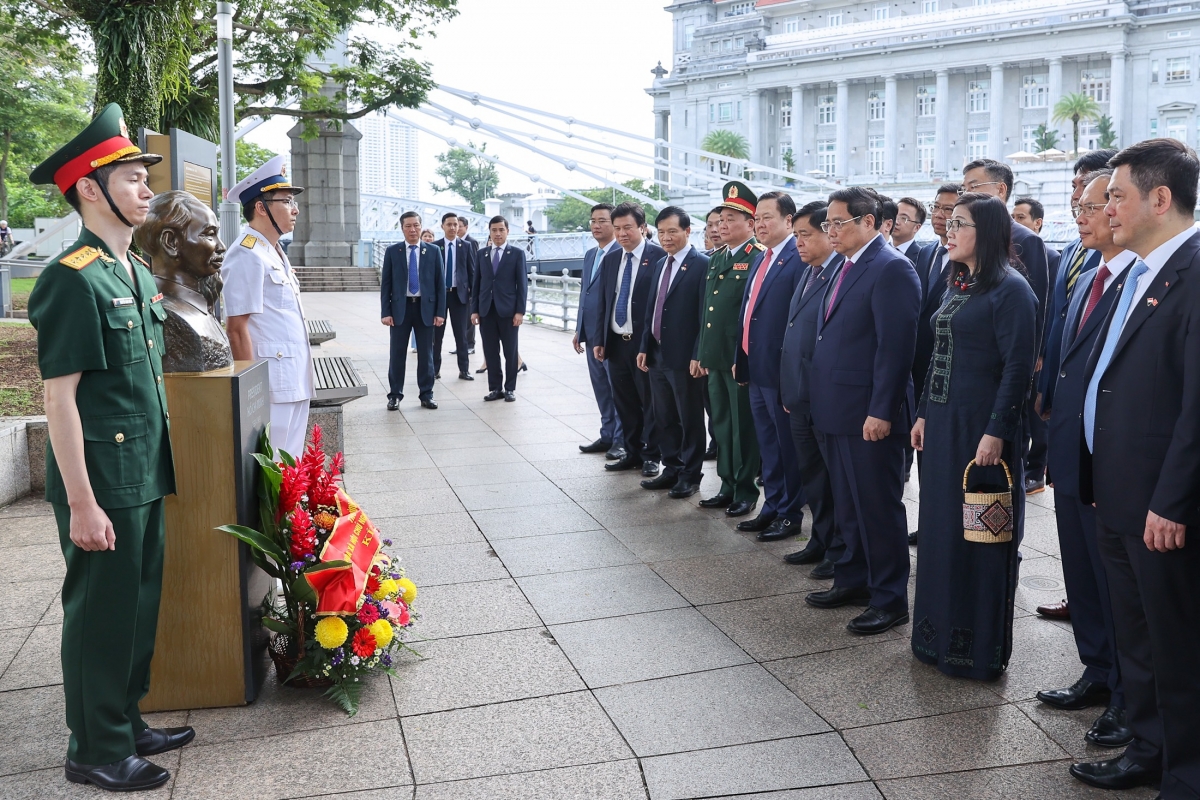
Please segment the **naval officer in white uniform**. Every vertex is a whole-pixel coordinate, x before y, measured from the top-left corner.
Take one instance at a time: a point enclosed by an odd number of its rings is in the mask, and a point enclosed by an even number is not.
[[[277,155],[234,187],[228,199],[241,205],[246,223],[228,251],[221,272],[228,335],[235,360],[268,360],[269,366],[272,446],[298,458],[302,453],[307,431],[309,406],[314,394],[314,378],[310,348],[297,279],[278,239],[293,230],[298,212],[294,197],[305,189],[290,184],[284,173],[284,158]]]

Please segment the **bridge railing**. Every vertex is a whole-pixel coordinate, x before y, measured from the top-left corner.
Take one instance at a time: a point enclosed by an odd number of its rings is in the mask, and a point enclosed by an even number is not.
[[[547,275],[530,272],[527,305],[527,316],[532,317],[532,322],[549,326],[562,330],[574,330],[578,316],[578,301],[581,279],[567,275],[567,269],[562,276]]]

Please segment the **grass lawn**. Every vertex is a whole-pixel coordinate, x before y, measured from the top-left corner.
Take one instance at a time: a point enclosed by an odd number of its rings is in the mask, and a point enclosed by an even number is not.
[[[36,278],[13,278],[11,281],[11,288],[13,295],[13,309],[22,310],[26,309],[29,295],[36,281]]]
[[[2,323],[0,327],[0,416],[32,416],[44,414],[43,388],[37,363],[37,350],[36,333],[32,327],[26,324]]]

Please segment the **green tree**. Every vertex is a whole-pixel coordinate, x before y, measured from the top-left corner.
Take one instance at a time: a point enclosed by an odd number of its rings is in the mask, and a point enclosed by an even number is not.
[[[240,138],[236,143],[235,181],[239,182],[248,176],[255,170],[277,154],[269,149]],[[220,196],[223,188],[220,176],[221,172],[220,164],[221,155],[218,150],[218,196]]]
[[[782,157],[783,164],[785,171],[795,173],[796,163],[795,156],[792,149],[789,147],[783,152]]]
[[[579,194],[592,199],[595,203],[589,204],[575,198],[567,197],[547,210],[547,218],[552,230],[563,232],[582,230],[587,230],[590,222],[591,206],[597,203],[609,203],[615,205],[625,202],[640,202],[632,195],[610,187],[577,190]],[[642,179],[631,179],[621,183],[624,187],[632,191],[660,200],[666,200],[665,193],[659,185]],[[656,210],[652,205],[641,202],[648,221],[655,219]]]
[[[1035,153],[1040,153],[1053,148],[1057,147],[1060,133],[1056,130],[1050,129],[1043,123],[1036,128],[1034,134],[1034,141]]]
[[[1086,122],[1098,121],[1100,114],[1099,104],[1089,96],[1083,93],[1070,93],[1063,96],[1054,106],[1052,114],[1052,120],[1057,123],[1071,122],[1073,129],[1073,152],[1078,155],[1079,145],[1079,125],[1081,121]]]
[[[482,213],[484,209],[484,200],[494,195],[499,183],[496,167],[486,158],[479,156],[464,148],[456,147],[435,156],[439,164],[434,173],[445,180],[445,185],[440,186],[434,182],[429,183],[433,192],[451,192],[458,195],[468,202],[475,213]],[[486,143],[476,148],[482,152],[486,152]],[[468,146],[474,148],[474,142],[468,142]]]
[[[1097,142],[1098,149],[1104,149],[1115,148],[1117,141],[1117,135],[1114,129],[1114,123],[1112,118],[1108,115],[1102,115],[1097,122],[1097,129],[1098,133]]]
[[[701,144],[701,149],[719,155],[735,159],[749,159],[749,144],[746,138],[731,130],[719,129],[710,131],[704,138]],[[720,174],[726,176],[730,175],[731,162],[716,159]],[[713,160],[705,156],[701,161],[706,162]]]

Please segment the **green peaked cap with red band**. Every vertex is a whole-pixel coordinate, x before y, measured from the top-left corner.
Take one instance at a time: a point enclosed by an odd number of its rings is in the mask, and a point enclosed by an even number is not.
[[[64,195],[81,178],[86,177],[98,168],[114,163],[142,162],[148,165],[162,162],[162,156],[143,152],[130,139],[121,107],[115,103],[109,103],[84,130],[35,168],[30,175],[31,182],[36,185],[54,183]]]
[[[755,215],[758,198],[746,184],[738,181],[731,181],[723,186],[721,207],[729,208],[741,211],[750,215]]]

